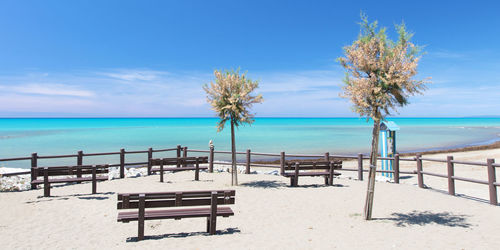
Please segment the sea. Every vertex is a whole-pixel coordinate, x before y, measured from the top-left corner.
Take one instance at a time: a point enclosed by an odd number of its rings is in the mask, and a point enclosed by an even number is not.
[[[231,147],[229,124],[222,132],[216,132],[217,118],[1,118],[0,123],[0,158],[28,157],[35,151],[39,156],[74,154],[81,149],[84,153],[117,152],[123,147],[126,151],[146,150],[150,147],[156,149],[173,148],[180,145],[193,149],[208,150],[211,140],[216,150],[229,151]],[[362,118],[256,118],[252,125],[239,126],[236,130],[236,147],[239,152],[249,149],[254,152],[278,153],[282,151],[292,154],[344,154],[348,155],[370,152],[372,122]],[[387,118],[401,128],[396,133],[397,152],[405,152],[452,148],[493,143],[500,140],[500,118]],[[97,157],[84,157],[84,164],[115,163],[119,161],[118,155]],[[62,158],[60,159],[39,159],[39,165],[75,164],[75,158]],[[0,162],[0,167],[30,168],[29,161],[14,161],[12,162]],[[127,155],[127,162],[143,161],[148,157],[144,154]],[[155,153],[154,157],[170,157],[172,152]],[[217,155],[217,159],[229,160],[231,155]]]

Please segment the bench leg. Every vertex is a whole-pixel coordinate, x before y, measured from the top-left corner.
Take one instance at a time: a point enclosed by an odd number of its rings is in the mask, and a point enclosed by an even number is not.
[[[144,221],[140,221],[139,219],[138,224],[138,240],[144,240]]]
[[[329,180],[328,176],[326,176],[324,177],[325,181],[325,185],[329,185]]]
[[[295,184],[295,182],[294,177],[290,177],[290,186],[292,186],[292,188]]]
[[[144,229],[145,211],[145,196],[144,194],[140,194],[139,197],[139,203],[138,222],[138,240],[144,240]]]
[[[44,186],[44,197],[50,197],[50,183],[45,183]]]
[[[44,195],[45,197],[49,197],[50,195],[50,185],[48,177],[49,173],[48,175],[48,169],[46,166],[44,169]]]
[[[163,162],[160,166],[160,182],[164,182],[164,178],[163,175],[164,174],[163,167]]]
[[[198,158],[196,158],[195,171],[195,181],[199,181],[199,167]]]
[[[216,233],[216,217],[218,216],[214,215],[216,216],[212,216],[210,217],[214,217],[210,219],[210,225],[209,234],[211,235],[215,235]]]
[[[207,227],[206,232],[209,233],[210,231],[210,217],[207,217]]]
[[[211,197],[211,211],[209,219],[210,219],[210,223],[209,234],[211,235],[215,235],[216,233],[216,228],[217,210],[217,192],[212,192]]]
[[[96,176],[96,168],[95,164],[92,168],[92,194],[96,194],[97,193],[97,189],[96,187],[97,183]]]

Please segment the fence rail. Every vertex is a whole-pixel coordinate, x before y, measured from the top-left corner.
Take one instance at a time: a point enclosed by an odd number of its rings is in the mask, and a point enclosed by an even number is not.
[[[420,154],[410,158],[400,158],[399,153],[392,157],[378,157],[377,160],[387,160],[393,162],[393,170],[375,170],[379,173],[389,173],[394,175],[394,183],[400,183],[400,174],[409,175],[416,175],[419,188],[425,188],[424,181],[424,176],[430,176],[448,179],[448,193],[455,196],[455,181],[462,181],[485,185],[489,186],[489,196],[490,204],[498,205],[497,192],[497,188],[500,184],[496,179],[496,168],[500,167],[500,163],[495,163],[495,159],[489,159],[485,162],[459,161],[453,159],[453,156],[448,156],[447,159],[439,159],[424,157]],[[231,154],[231,151],[215,151],[213,145],[208,150],[190,149],[177,145],[177,148],[139,150],[133,151],[128,151],[121,149],[117,152],[95,153],[84,153],[80,151],[75,154],[39,156],[36,152],[29,157],[5,158],[0,160],[0,162],[21,161],[31,160],[31,169],[38,168],[38,159],[76,158],[76,165],[83,165],[84,157],[116,155],[120,155],[120,162],[115,164],[107,164],[111,167],[120,167],[120,178],[125,178],[125,168],[151,168],[150,161],[153,157],[153,153],[173,151],[176,151],[176,157],[187,157],[188,152],[209,154],[209,172],[213,172],[214,164],[225,165],[232,165],[232,162],[216,161],[215,154]],[[252,152],[249,148],[246,152],[236,152],[236,154],[246,156],[245,162],[236,163],[245,166],[245,173],[250,175],[252,167],[273,168],[280,168],[280,173],[284,173],[285,161],[297,158],[312,158],[328,160],[337,158],[344,159],[351,159],[357,161],[357,168],[344,168],[338,170],[340,171],[349,171],[358,173],[358,180],[363,180],[363,173],[368,172],[368,168],[364,170],[363,161],[370,158],[364,154],[352,155],[330,155],[328,151],[324,155],[306,154],[286,154],[285,152],[275,153]],[[488,180],[483,180],[473,179],[454,175],[455,164],[478,166],[485,166],[488,176]],[[446,163],[447,169],[447,174],[435,173],[423,170],[423,162],[433,162]],[[252,156],[270,157],[274,157],[280,164],[261,164],[252,162]],[[126,155],[130,154],[147,154],[147,161],[143,162],[126,162]],[[401,171],[399,167],[401,161],[412,162],[416,162],[416,170],[410,171]],[[31,174],[32,180],[36,178],[35,171],[23,171],[20,172],[0,174],[0,177]]]

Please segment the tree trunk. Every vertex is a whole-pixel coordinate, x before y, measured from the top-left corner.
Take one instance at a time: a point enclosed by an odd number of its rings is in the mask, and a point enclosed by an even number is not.
[[[235,140],[234,123],[234,122],[231,118],[231,135],[232,153],[232,175],[231,173],[232,178],[231,185],[238,185],[237,176],[236,154]]]
[[[364,211],[364,215],[366,220],[371,220],[372,216],[373,205],[374,193],[375,182],[378,150],[380,126],[380,119],[374,119],[374,125],[372,133],[372,139],[370,159],[370,163],[368,183],[367,192]]]

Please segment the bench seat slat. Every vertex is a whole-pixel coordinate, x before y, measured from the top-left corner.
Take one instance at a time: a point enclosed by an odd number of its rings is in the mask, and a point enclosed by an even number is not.
[[[301,176],[328,176],[329,174],[329,172],[299,172],[298,175]],[[295,176],[295,173],[290,172],[286,172],[282,175],[286,177],[291,177]],[[339,173],[335,172],[334,175],[337,176],[342,175]]]
[[[164,171],[170,171],[175,172],[179,171],[196,170],[196,167],[178,167],[180,168],[174,167],[170,167],[168,168],[163,168]],[[152,167],[151,172],[159,172],[160,170],[160,168],[153,168]],[[201,167],[200,165],[199,170],[206,170],[209,168],[205,166]]]
[[[177,192],[182,192],[183,198],[197,198],[210,197],[212,191],[208,192],[203,190],[194,190],[192,191],[181,191],[161,192],[153,192],[145,193],[146,199],[174,199]],[[123,195],[129,195],[130,201],[134,200],[138,200],[139,194],[143,193],[117,193],[118,200],[122,200]],[[231,196],[235,196],[235,190],[214,190],[214,192],[217,192],[218,196],[223,196],[226,192]]]
[[[49,179],[48,182],[51,183],[60,183],[71,182],[75,182],[92,181],[92,177],[83,177],[79,178],[63,178]],[[106,176],[97,176],[96,179],[98,181],[103,181],[108,180],[108,177]],[[42,179],[38,179],[31,182],[33,184],[43,184],[44,182],[44,180]]]
[[[150,160],[150,162],[154,165],[161,165],[162,162],[163,164],[164,165],[177,165],[178,163],[185,164],[195,164],[197,160],[199,164],[208,163],[208,157],[180,157],[178,158],[155,158]]]
[[[57,171],[51,170],[49,167],[49,176],[59,176],[76,175],[77,171],[76,169],[70,172],[67,170],[55,170]],[[79,172],[81,173],[79,174],[86,175],[91,175],[92,173],[91,171],[83,170]],[[106,174],[109,172],[107,171],[97,169],[96,174]],[[39,177],[41,177],[44,175],[44,171],[42,170],[36,170],[39,171],[35,174]]]
[[[299,162],[300,164],[299,170],[316,170],[326,169],[324,170],[330,169],[330,166],[328,162],[324,162],[314,164],[310,163]],[[293,162],[291,163],[289,163],[285,164],[285,170],[295,170],[295,163]],[[341,169],[342,167],[342,162],[334,162],[333,165],[333,169]]]
[[[176,205],[175,199],[163,200],[158,200],[147,198],[148,200],[145,201],[145,208],[173,207],[179,205]],[[182,202],[182,206],[195,206],[210,205],[211,203],[211,198],[202,199],[198,198],[192,199],[187,199],[183,196]],[[235,198],[230,196],[227,200],[223,197],[219,197],[216,202],[221,205],[228,204],[235,204]],[[138,201],[128,201],[128,206],[125,209],[139,208],[139,205]],[[124,203],[119,201],[117,204],[117,209],[124,209],[124,204]]]
[[[159,210],[145,211],[145,220],[168,219],[192,218],[195,217],[210,217],[210,208],[196,208],[192,209],[181,209]],[[132,212],[119,212],[117,220],[119,222],[138,221],[138,211],[134,211]],[[230,207],[217,207],[217,216],[221,216],[226,217],[235,215]]]

